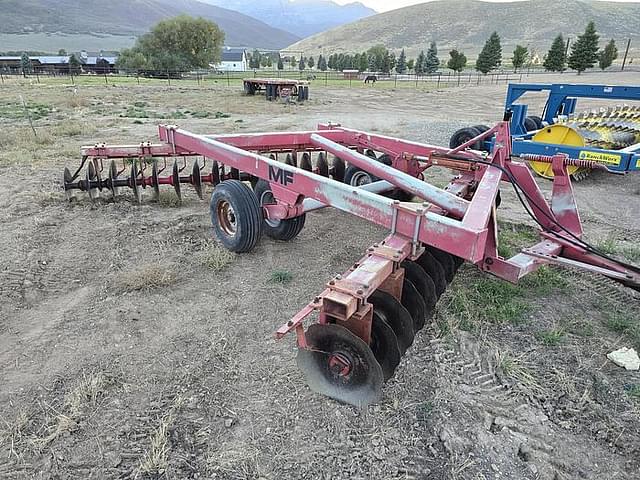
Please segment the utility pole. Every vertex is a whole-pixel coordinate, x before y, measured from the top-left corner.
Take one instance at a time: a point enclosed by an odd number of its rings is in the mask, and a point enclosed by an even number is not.
[[[630,48],[631,40],[629,37],[622,65],[621,71],[624,71],[626,64],[627,59],[629,50]]]

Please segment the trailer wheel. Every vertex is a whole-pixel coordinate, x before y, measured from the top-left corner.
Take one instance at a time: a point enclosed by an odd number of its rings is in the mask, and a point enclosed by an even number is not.
[[[541,117],[533,115],[528,117],[532,120],[536,123],[537,130],[544,128],[544,125]]]
[[[452,149],[456,148],[482,133],[477,128],[473,127],[467,127],[457,130],[451,137],[449,143],[449,147]],[[472,145],[473,149],[478,150],[482,150],[483,147],[482,142],[477,142],[476,144]]]
[[[364,185],[372,183],[378,180],[378,178],[365,171],[354,165],[350,165],[345,169],[344,179],[344,183],[347,184],[358,187]]]
[[[536,121],[531,117],[526,117],[524,121],[525,131],[530,132],[535,131],[539,129]]]
[[[239,253],[248,252],[254,248],[260,237],[262,224],[262,212],[255,194],[243,182],[236,180],[225,180],[215,187],[212,194],[210,205],[210,213],[215,234],[226,249]]]
[[[306,213],[297,217],[280,220],[272,220],[265,218],[261,211],[262,225],[262,229],[267,236],[274,239],[282,241],[289,241],[296,237],[302,230],[304,226],[306,218]],[[267,181],[261,179],[255,184],[254,192],[260,206],[276,203],[275,199],[271,190],[270,185]]]

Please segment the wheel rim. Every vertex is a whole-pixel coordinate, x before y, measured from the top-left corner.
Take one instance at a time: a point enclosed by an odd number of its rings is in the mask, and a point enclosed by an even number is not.
[[[235,236],[237,229],[237,221],[234,210],[230,203],[226,200],[222,200],[217,204],[216,211],[219,226],[226,235]]]
[[[263,206],[268,205],[272,205],[276,204],[275,199],[271,191],[266,191],[261,194],[259,199],[260,205]],[[279,226],[282,220],[276,219],[269,219],[265,217],[264,222],[269,226],[275,228]]]
[[[352,176],[350,185],[355,186],[361,186],[366,185],[372,183],[371,177],[370,176],[367,172],[363,171],[358,171]]]

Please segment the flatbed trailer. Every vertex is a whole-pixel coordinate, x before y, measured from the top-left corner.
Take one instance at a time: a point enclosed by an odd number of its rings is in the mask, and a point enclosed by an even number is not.
[[[270,78],[247,78],[243,80],[244,92],[249,95],[253,95],[257,92],[264,90],[266,99],[270,101],[279,98],[295,98],[299,101],[304,101],[309,99],[309,82],[292,79]]]

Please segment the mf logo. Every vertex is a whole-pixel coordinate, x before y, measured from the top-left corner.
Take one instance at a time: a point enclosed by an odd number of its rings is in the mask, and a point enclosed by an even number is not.
[[[292,182],[294,176],[293,172],[286,171],[276,167],[269,165],[269,180],[275,182],[279,183],[285,186]]]

